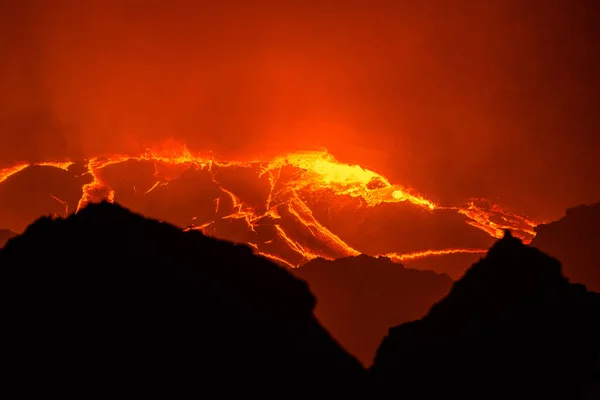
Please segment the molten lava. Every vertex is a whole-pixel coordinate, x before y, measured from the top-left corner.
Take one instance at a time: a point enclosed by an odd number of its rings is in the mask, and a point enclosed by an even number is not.
[[[200,220],[191,215],[188,229],[199,230],[210,236],[222,236],[216,223],[229,220],[241,221],[254,234],[268,223],[275,237],[260,243],[241,238],[258,253],[292,267],[317,257],[329,258],[356,255],[362,252],[349,245],[320,221],[309,204],[312,198],[348,198],[364,210],[384,204],[404,203],[428,213],[441,211],[457,213],[465,217],[465,222],[495,238],[501,237],[507,228],[527,243],[535,236],[534,227],[539,224],[481,199],[472,199],[461,205],[449,205],[437,204],[416,191],[390,182],[383,176],[360,166],[341,163],[326,151],[298,152],[279,156],[269,160],[241,161],[221,161],[212,157],[195,155],[182,146],[178,151],[150,151],[137,155],[112,155],[91,158],[83,163],[84,173],[90,180],[82,186],[81,198],[75,208],[75,213],[91,202],[118,200],[119,194],[106,173],[110,166],[124,165],[128,163],[152,163],[154,184],[138,195],[145,196],[167,186],[188,171],[200,171],[210,174],[210,179],[222,195],[215,199],[212,219]],[[247,201],[223,182],[222,173],[229,171],[254,171],[258,179],[267,183],[268,193],[262,204]],[[377,254],[401,261],[446,254],[467,253],[483,253],[484,249],[472,248],[427,249],[426,250],[401,254],[397,253]],[[0,170],[0,184],[33,165],[69,171],[74,161],[29,164],[23,163]],[[305,233],[302,241],[290,234],[292,226],[301,227]],[[286,246],[286,252],[271,251],[275,241]],[[49,193],[57,201],[65,207],[65,214],[69,213],[69,203]],[[226,212],[223,208],[222,201],[229,201],[232,205]],[[132,188],[137,195],[137,186]]]

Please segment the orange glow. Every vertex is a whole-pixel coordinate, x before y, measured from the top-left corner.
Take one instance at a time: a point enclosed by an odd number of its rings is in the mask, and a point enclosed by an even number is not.
[[[156,181],[145,194],[167,185],[188,169],[208,171],[220,191],[229,197],[232,203],[232,212],[218,218],[222,220],[239,220],[245,223],[249,231],[255,232],[265,218],[273,221],[277,239],[306,261],[319,257],[328,258],[327,254],[294,240],[279,221],[283,212],[306,229],[314,239],[343,256],[351,256],[361,254],[318,221],[305,200],[306,196],[324,193],[358,200],[362,207],[374,207],[383,203],[407,203],[427,213],[432,213],[438,210],[451,210],[465,216],[467,223],[497,238],[502,236],[504,230],[510,229],[514,235],[528,242],[533,238],[536,222],[506,211],[500,207],[480,199],[473,199],[463,205],[439,205],[413,189],[389,182],[386,177],[360,166],[341,163],[325,150],[298,152],[282,155],[269,160],[244,160],[222,161],[206,156],[194,155],[184,145],[167,149],[150,150],[140,155],[111,155],[93,158],[85,162],[85,175],[91,176],[91,181],[83,185],[76,212],[91,202],[106,200],[113,203],[118,195],[105,178],[103,173],[106,167],[131,162],[153,162]],[[251,206],[221,184],[217,172],[229,167],[258,170],[259,177],[267,178],[270,188],[265,204],[261,207]],[[483,253],[483,249],[454,248],[440,250],[432,249],[404,254],[392,253],[380,255],[398,262],[439,255],[462,253]],[[215,202],[215,220],[186,228],[210,234],[209,228],[214,225],[220,208],[220,197]],[[31,165],[19,164],[0,171],[0,183]],[[248,243],[257,252],[275,261],[290,266],[297,266],[293,262],[266,251],[259,251],[256,243]],[[48,162],[31,164],[68,170],[74,162]],[[68,203],[52,195],[50,196],[65,206],[65,215],[69,212]],[[286,179],[281,178],[285,170]]]
[[[65,207],[65,212],[64,210],[65,217],[68,216],[69,212],[69,207],[67,202],[51,194],[50,196],[55,200]]]
[[[2,169],[0,169],[0,183],[2,183],[12,176],[18,173],[31,166],[39,166],[52,167],[64,170],[68,170],[70,166],[74,164],[74,162],[51,162],[35,163],[31,164],[27,163],[20,163],[13,166]]]
[[[358,164],[384,175],[388,182],[418,188],[418,192],[392,191],[394,197],[415,202],[423,198],[439,207],[458,204],[473,222],[498,237],[497,231],[514,223],[478,214],[489,206],[462,204],[469,196],[491,199],[496,203],[509,204],[537,219],[559,219],[567,207],[600,200],[600,185],[594,185],[600,170],[597,100],[600,84],[597,74],[598,32],[589,29],[589,7],[573,7],[566,1],[547,2],[542,14],[533,3],[520,1],[480,2],[472,6],[444,2],[342,1],[327,2],[167,1],[91,1],[3,0],[0,24],[0,169],[20,161],[89,160],[101,154],[139,155],[146,148],[176,134],[194,149],[213,149],[222,160],[258,159],[274,161],[274,156],[307,149],[327,148],[337,159]],[[359,177],[366,171],[357,168],[327,171],[322,181]],[[327,167],[327,158],[313,161],[310,168]],[[165,178],[151,192],[164,189]],[[69,196],[70,212],[78,207]],[[103,170],[101,158],[93,168]],[[101,190],[89,192],[107,198]],[[0,181],[10,172],[1,170]]]
[[[30,166],[30,164],[22,163],[24,164],[18,164],[14,166],[2,169],[0,169],[0,183],[1,183],[7,180],[7,179]]]
[[[440,250],[430,250],[408,253],[403,254],[393,253],[389,253],[382,256],[390,259],[396,262],[401,262],[433,256],[437,256],[453,254],[482,254],[487,252],[487,249],[444,249]]]

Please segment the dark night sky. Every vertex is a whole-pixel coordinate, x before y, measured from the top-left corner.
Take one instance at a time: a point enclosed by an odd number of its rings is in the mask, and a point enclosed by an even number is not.
[[[340,159],[369,166],[396,182],[412,186],[435,198],[453,200],[482,195],[536,217],[558,218],[567,206],[600,201],[599,113],[600,7],[594,0],[402,1],[218,1],[52,1],[0,0],[0,165],[15,161],[88,156],[101,152],[134,151],[172,136],[186,141],[194,151],[214,150],[216,154],[249,158],[286,151],[326,147]]]

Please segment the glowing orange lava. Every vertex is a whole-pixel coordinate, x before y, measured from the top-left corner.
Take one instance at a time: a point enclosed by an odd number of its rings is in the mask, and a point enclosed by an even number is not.
[[[447,255],[452,254],[479,254],[487,252],[487,249],[444,249],[440,250],[428,250],[409,253],[400,254],[396,253],[389,253],[382,256],[386,257],[392,260],[392,261],[401,262],[433,256]]]
[[[0,169],[0,183],[1,183],[7,180],[7,179],[30,166],[30,164],[22,163],[24,164],[18,164],[14,166],[2,169]]]
[[[74,162],[69,161],[65,162],[54,162],[32,163],[33,164],[25,163],[21,163],[8,168],[0,169],[0,183],[2,183],[12,176],[22,171],[31,166],[39,166],[52,167],[64,170],[68,170],[70,166],[74,164]]]
[[[103,171],[107,166],[133,161],[154,162],[156,183],[144,193],[149,193],[159,187],[169,185],[177,176],[170,176],[165,171],[173,171],[173,167],[178,167],[178,175],[191,168],[211,172],[215,169],[230,167],[258,168],[261,177],[267,177],[270,187],[269,194],[264,206],[256,208],[244,203],[238,196],[220,184],[216,174],[212,174],[213,181],[222,192],[230,198],[233,205],[233,212],[218,218],[242,220],[252,232],[263,218],[268,218],[274,222],[278,238],[306,261],[319,257],[328,257],[321,252],[307,247],[292,238],[278,222],[282,212],[293,217],[297,223],[302,224],[316,240],[334,249],[336,253],[346,256],[359,255],[359,251],[351,247],[317,220],[303,198],[302,194],[327,191],[337,196],[347,196],[359,200],[364,207],[372,207],[384,203],[398,203],[407,202],[427,212],[439,210],[452,210],[465,216],[469,224],[497,238],[502,237],[504,230],[508,229],[527,243],[535,236],[534,228],[538,223],[507,211],[482,199],[473,199],[463,205],[439,205],[412,189],[391,183],[383,176],[360,166],[341,163],[326,151],[312,151],[291,153],[268,160],[246,161],[220,161],[211,157],[194,155],[184,147],[163,151],[148,151],[139,155],[110,155],[86,160],[84,166],[91,181],[82,186],[82,194],[75,211],[79,211],[89,203],[104,200],[114,202],[118,195],[103,177]],[[439,255],[461,253],[483,253],[483,249],[456,248],[437,250],[433,249],[406,254],[391,253],[382,255],[398,262]],[[0,183],[33,165],[67,169],[74,163],[69,161],[30,164],[24,163],[0,170]],[[258,253],[275,261],[293,267],[297,265],[277,255],[259,249],[256,243],[247,243]],[[199,230],[207,234],[214,220],[187,229]],[[284,168],[293,168],[294,173],[283,182],[280,178]],[[65,206],[65,215],[69,212],[68,205],[61,199],[51,196]],[[215,199],[215,219],[219,210],[220,200]]]

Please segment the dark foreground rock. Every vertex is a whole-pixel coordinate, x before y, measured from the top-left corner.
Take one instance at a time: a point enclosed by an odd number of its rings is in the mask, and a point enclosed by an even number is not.
[[[592,379],[584,390],[583,399],[588,400],[595,400],[600,399],[600,354],[597,359],[595,368],[592,373]]]
[[[600,295],[586,291],[584,286],[570,283],[561,273],[561,266],[558,261],[508,235],[493,246],[485,258],[472,266],[460,280],[455,283],[448,296],[433,307],[425,318],[392,328],[378,350],[374,365],[370,371],[378,392],[386,396],[393,393],[409,398],[515,399],[578,399],[590,395],[598,369],[593,367],[598,359],[600,344]]]
[[[64,220],[40,219],[0,251],[0,279],[2,346],[0,360],[4,390],[11,385],[24,395],[33,393],[87,396],[95,394],[176,397],[181,395],[226,397],[235,395],[288,398],[325,394],[332,396],[356,393],[360,388],[364,371],[358,361],[345,352],[319,324],[313,315],[315,300],[304,282],[267,260],[252,254],[248,248],[209,238],[197,232],[184,232],[173,226],[144,218],[116,205],[104,203],[90,206]]]
[[[315,315],[324,326],[346,349],[359,358],[364,365],[371,365],[377,348],[390,327],[423,317],[432,305],[444,297],[451,288],[453,281],[448,275],[406,268],[385,258],[376,258],[362,255],[329,261],[322,259],[316,259],[295,270],[296,275],[308,281],[310,290],[317,296]]]
[[[583,205],[566,210],[566,216],[559,220],[545,225],[541,225],[536,228],[537,233],[531,245],[560,260],[563,265],[563,271],[566,277],[572,281],[586,285],[590,291],[600,292],[600,203],[590,206]]]

